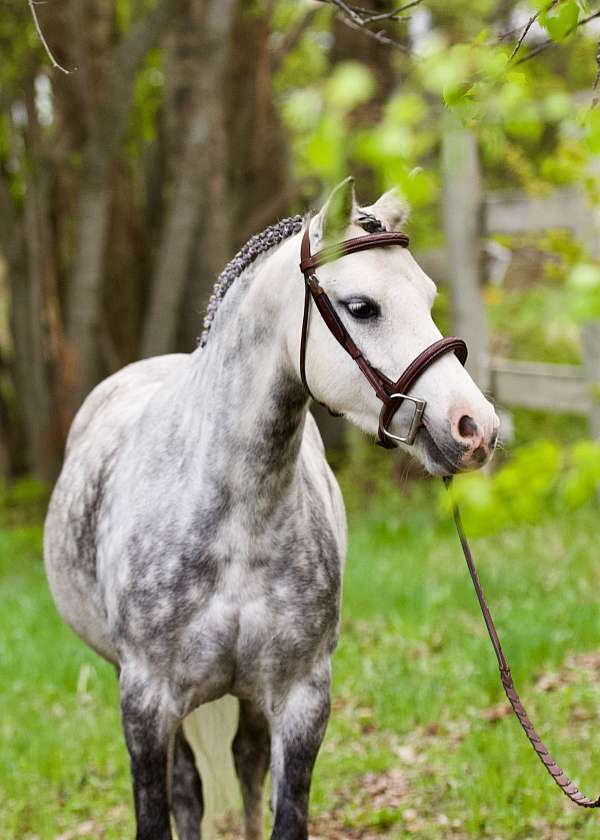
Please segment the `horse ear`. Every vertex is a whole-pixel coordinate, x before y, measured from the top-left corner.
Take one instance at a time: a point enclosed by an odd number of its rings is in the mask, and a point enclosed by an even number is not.
[[[357,209],[354,187],[354,178],[350,176],[335,187],[321,210],[313,219],[310,227],[311,245],[316,246],[325,240],[332,239],[339,239],[351,222]]]
[[[402,227],[408,218],[410,213],[410,208],[398,188],[395,187],[383,194],[375,203],[368,207],[361,208],[361,211],[373,216],[383,222],[388,231],[397,231]]]

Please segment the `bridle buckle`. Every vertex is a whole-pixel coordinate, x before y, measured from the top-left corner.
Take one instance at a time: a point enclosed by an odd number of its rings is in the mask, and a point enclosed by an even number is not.
[[[413,445],[424,414],[427,403],[426,400],[401,393],[394,393],[388,396],[390,400],[397,399],[411,402],[414,406],[414,411],[408,431],[407,435],[403,436],[395,435],[382,425],[380,429],[386,437],[396,442],[411,446]]]

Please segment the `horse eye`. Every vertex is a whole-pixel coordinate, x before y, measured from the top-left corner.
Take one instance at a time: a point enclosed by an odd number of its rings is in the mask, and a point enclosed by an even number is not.
[[[379,306],[373,301],[363,298],[353,298],[343,303],[352,316],[358,319],[367,319],[377,317],[380,313]]]

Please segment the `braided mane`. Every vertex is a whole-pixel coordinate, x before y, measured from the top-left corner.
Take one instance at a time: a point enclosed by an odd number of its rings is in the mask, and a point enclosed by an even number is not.
[[[296,215],[277,222],[260,233],[253,236],[237,253],[219,275],[214,285],[207,307],[207,311],[203,323],[203,331],[197,341],[198,347],[204,347],[208,340],[208,336],[217,310],[226,293],[233,283],[259,256],[301,230],[305,220],[302,215]],[[357,219],[357,224],[370,233],[386,230],[386,226],[374,216],[362,210]]]
[[[203,331],[198,340],[198,347],[205,347],[211,327],[217,310],[226,293],[233,283],[259,256],[301,230],[304,223],[304,216],[297,215],[280,221],[269,227],[261,233],[255,235],[244,245],[222,271],[215,282],[212,293],[207,306],[207,311],[203,324]]]

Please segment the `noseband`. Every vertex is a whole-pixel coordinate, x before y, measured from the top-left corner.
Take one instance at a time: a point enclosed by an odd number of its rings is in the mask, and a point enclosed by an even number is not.
[[[396,448],[397,443],[413,445],[426,408],[426,401],[406,393],[428,367],[446,353],[453,351],[464,366],[467,356],[467,347],[461,339],[453,337],[440,339],[421,352],[409,365],[396,381],[391,380],[371,364],[359,349],[336,312],[330,299],[319,283],[315,273],[317,267],[347,255],[371,248],[395,245],[408,248],[409,240],[405,234],[388,232],[375,233],[347,240],[325,248],[311,256],[308,225],[302,239],[300,268],[305,278],[305,296],[300,351],[300,373],[305,388],[312,397],[306,378],[305,361],[311,297],[333,336],[356,363],[382,403],[379,419],[378,444],[388,449]],[[504,691],[532,747],[562,792],[574,803],[585,808],[600,808],[600,796],[594,799],[585,796],[554,760],[536,731],[517,693],[477,572],[456,504],[452,502],[453,514],[462,549],[498,663]],[[397,410],[406,399],[414,405],[414,412],[407,433],[403,436],[391,434],[389,427]],[[446,477],[445,482],[449,488],[451,479]]]
[[[424,349],[409,365],[396,381],[392,380],[371,364],[355,343],[336,311],[329,297],[319,283],[315,271],[319,266],[347,255],[372,248],[396,245],[406,248],[409,244],[409,237],[404,233],[385,232],[370,234],[346,240],[340,243],[326,247],[311,256],[309,230],[307,225],[302,239],[300,268],[305,278],[305,297],[300,349],[300,370],[302,382],[308,393],[312,396],[306,377],[305,363],[311,300],[313,300],[326,325],[336,340],[356,363],[382,403],[378,428],[378,445],[388,449],[395,448],[398,443],[413,445],[419,428],[423,423],[426,401],[406,393],[432,363],[448,352],[454,352],[464,366],[467,356],[467,347],[463,340],[455,337],[442,338]],[[412,417],[406,435],[396,435],[389,431],[389,427],[396,413],[405,400],[414,406]]]

